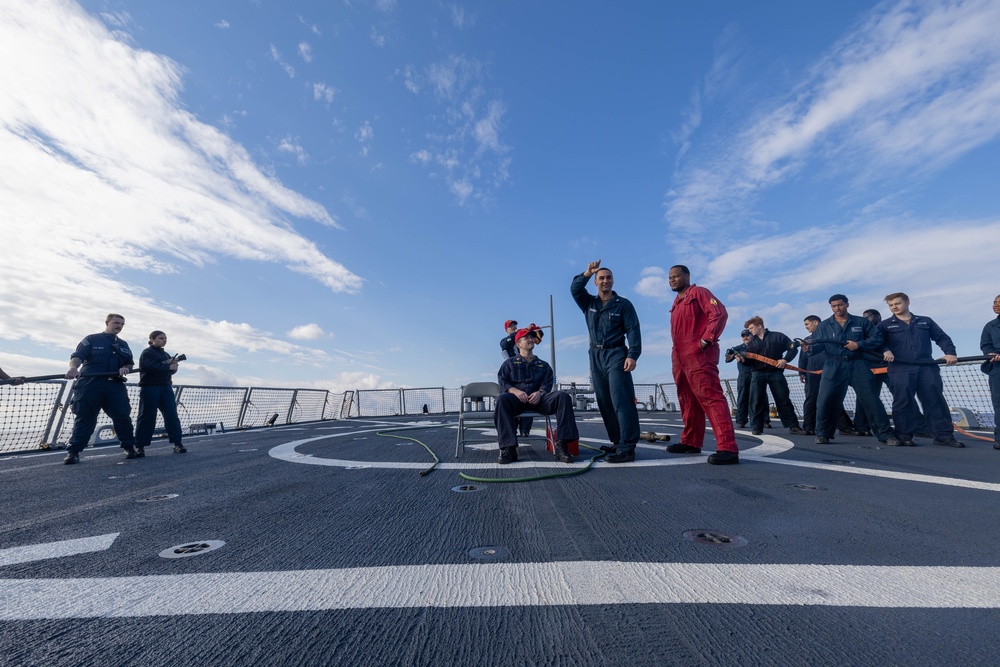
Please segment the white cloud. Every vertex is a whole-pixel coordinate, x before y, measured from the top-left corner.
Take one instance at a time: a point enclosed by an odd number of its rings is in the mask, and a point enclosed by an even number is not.
[[[370,38],[373,44],[378,47],[381,48],[385,46],[387,42],[387,39],[385,35],[379,33],[376,27],[372,26],[370,34]]]
[[[295,77],[295,68],[283,60],[280,52],[274,44],[269,44],[269,51],[271,58],[283,68],[287,75],[291,78]]]
[[[744,216],[761,192],[798,174],[806,164],[821,163],[830,171],[851,175],[858,184],[876,180],[902,181],[941,166],[1000,135],[1000,116],[994,112],[1000,104],[1000,40],[996,39],[994,27],[1000,24],[1000,4],[991,0],[950,1],[916,0],[878,6],[863,24],[831,48],[787,98],[754,114],[731,136],[719,141],[730,148],[701,158],[675,176],[675,184],[668,193],[666,219],[677,232],[705,230]],[[690,121],[678,132],[681,137],[689,136]]]
[[[361,150],[360,152],[362,156],[367,156],[372,142],[374,138],[374,129],[367,119],[355,133],[355,138],[361,145]]]
[[[215,28],[216,27],[223,30],[230,28],[230,24],[227,20],[223,19],[215,23]]]
[[[310,323],[295,327],[287,333],[288,337],[295,340],[309,340],[311,341],[331,338],[332,334],[326,333],[318,324]]]
[[[475,25],[475,19],[474,15],[467,13],[463,7],[453,3],[448,6],[450,13],[452,24],[455,28],[460,29],[471,27]]]
[[[314,23],[308,23],[302,15],[298,15],[298,18],[301,24],[307,27],[308,30],[317,36],[321,36],[322,32],[318,25]]]
[[[279,143],[277,147],[279,151],[291,154],[295,156],[298,163],[302,165],[306,164],[308,161],[308,156],[304,148],[293,140],[290,136],[285,136]]]
[[[319,251],[314,243],[293,231],[292,219],[310,220],[332,227],[339,226],[323,206],[287,188],[260,170],[243,147],[188,112],[180,100],[181,68],[167,58],[131,47],[73,4],[7,6],[0,20],[0,59],[21,65],[0,70],[0,208],[3,212],[5,260],[0,267],[0,338],[30,339],[54,348],[71,349],[85,333],[101,330],[104,314],[111,310],[125,313],[129,330],[139,335],[156,327],[169,332],[172,345],[198,343],[198,355],[223,363],[248,350],[282,355],[296,363],[328,363],[329,355],[279,340],[249,324],[210,320],[205,314],[185,313],[158,301],[143,285],[122,278],[124,272],[145,276],[198,269],[226,259],[280,264],[337,292],[358,292],[363,280]],[[59,308],[38,308],[39,303],[60,304]]]
[[[312,48],[310,44],[304,41],[301,41],[298,46],[298,52],[301,58],[307,63],[311,63],[313,59],[312,52]]]
[[[511,162],[510,147],[503,143],[501,136],[507,106],[498,96],[489,95],[484,86],[483,66],[477,60],[454,54],[427,67],[426,78],[435,100],[442,108],[438,127],[426,136],[431,145],[410,155],[411,162],[443,168],[444,172],[432,171],[435,176],[442,176],[449,190],[460,204],[489,200],[495,191],[508,181]],[[409,87],[415,77],[410,70],[404,69],[404,85],[413,92],[419,92],[420,86]]]
[[[314,99],[318,101],[322,101],[329,105],[333,100],[337,91],[334,87],[326,85],[325,83],[320,82],[313,84],[313,91]]]
[[[410,161],[414,163],[427,164],[432,159],[431,153],[427,150],[423,149],[412,153],[409,157]]]
[[[657,267],[652,267],[643,270],[642,276],[634,288],[635,293],[642,296],[655,299],[662,302],[672,300],[675,296],[670,289],[669,284],[662,270]]]
[[[506,109],[502,102],[494,100],[487,105],[486,115],[475,122],[473,131],[477,144],[476,153],[480,154],[485,151],[504,152],[505,148],[500,142],[499,135],[502,117]]]

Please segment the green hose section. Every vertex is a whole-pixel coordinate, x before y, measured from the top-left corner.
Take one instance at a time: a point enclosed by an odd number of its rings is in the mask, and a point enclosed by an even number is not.
[[[577,468],[564,472],[553,473],[524,477],[502,478],[486,478],[470,476],[465,473],[459,473],[460,477],[468,481],[483,483],[517,483],[571,477],[583,474],[591,469],[594,463],[607,455],[606,451],[580,443],[581,449],[588,449],[597,453],[589,459],[586,465],[581,468]],[[419,476],[423,477],[434,471],[440,463],[439,459],[429,446],[415,438],[381,431],[376,433],[376,436],[395,438],[412,441],[420,445],[429,453],[433,460],[433,464],[427,468],[419,472]],[[394,429],[392,431],[422,430],[429,428],[438,428],[439,425],[416,426]]]
[[[419,472],[419,476],[423,477],[434,471],[440,463],[440,459],[436,455],[425,443],[415,438],[397,435],[385,432],[377,432],[376,436],[388,437],[412,441],[420,445],[429,453],[433,460],[433,464],[429,467]],[[431,428],[440,428],[439,424],[432,426],[418,426],[396,429],[392,429],[397,431],[416,430]]]
[[[559,478],[566,478],[582,474],[588,471],[592,468],[594,463],[607,455],[607,453],[599,449],[580,443],[580,448],[589,449],[598,453],[589,460],[585,466],[581,468],[577,468],[564,472],[544,474],[540,475],[525,477],[501,478],[486,478],[470,476],[464,473],[459,473],[459,476],[465,480],[482,483],[517,483]]]

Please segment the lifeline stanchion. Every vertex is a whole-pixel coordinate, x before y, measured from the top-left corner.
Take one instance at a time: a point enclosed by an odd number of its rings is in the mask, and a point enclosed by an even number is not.
[[[580,447],[597,452],[587,463],[584,467],[574,469],[569,471],[524,477],[504,478],[486,478],[470,476],[465,473],[459,473],[459,476],[466,480],[481,483],[514,483],[536,481],[548,479],[565,478],[583,474],[591,469],[594,463],[607,455],[607,452],[601,451],[595,448],[581,443]]]

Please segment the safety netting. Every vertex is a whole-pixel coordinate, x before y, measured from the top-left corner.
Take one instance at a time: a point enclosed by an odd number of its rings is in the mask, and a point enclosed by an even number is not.
[[[251,388],[248,395],[245,409],[240,424],[240,428],[252,428],[266,425],[285,424],[290,423],[289,418],[295,393],[294,389],[269,388]]]
[[[7,453],[43,447],[48,445],[47,436],[58,413],[68,381],[56,381],[29,383],[21,385],[0,385],[0,453]]]
[[[403,414],[403,395],[401,389],[376,389],[374,390],[357,390],[355,399],[357,404],[357,416],[397,416]]]
[[[326,409],[329,392],[322,390],[299,389],[294,393],[290,419],[289,423],[296,423],[322,420]]]
[[[188,431],[192,425],[216,424],[225,429],[238,429],[249,388],[233,387],[190,386],[185,385],[178,388],[178,414],[183,430]]]

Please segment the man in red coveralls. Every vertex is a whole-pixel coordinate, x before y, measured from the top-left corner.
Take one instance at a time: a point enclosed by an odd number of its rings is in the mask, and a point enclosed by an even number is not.
[[[719,341],[728,319],[727,311],[708,289],[690,283],[690,270],[684,265],[674,265],[668,273],[669,286],[677,295],[670,312],[670,325],[673,344],[672,355],[672,370],[677,390],[684,427],[681,436],[681,442],[667,447],[667,452],[700,454],[704,441],[707,417],[713,429],[717,451],[708,457],[708,463],[719,465],[739,463],[738,449],[728,404],[722,391],[718,366],[720,355]]]

